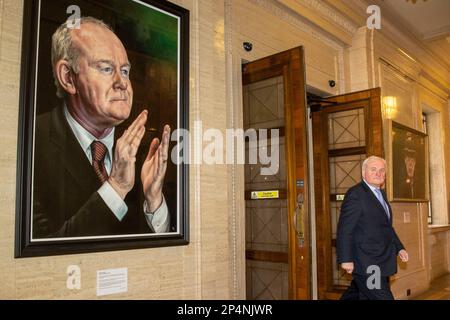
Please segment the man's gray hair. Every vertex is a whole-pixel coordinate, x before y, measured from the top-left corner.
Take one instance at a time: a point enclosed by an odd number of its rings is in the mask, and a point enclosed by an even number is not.
[[[370,162],[374,160],[381,160],[384,164],[385,168],[387,168],[387,165],[386,160],[380,157],[376,156],[371,156],[367,158],[363,161],[362,168],[362,175],[364,178],[364,173],[369,163]]]
[[[56,62],[62,59],[67,61],[72,69],[75,73],[79,72],[78,58],[80,50],[72,43],[71,30],[68,26],[69,21],[66,21],[57,28],[52,37],[51,60],[54,79],[57,90],[56,94],[60,98],[64,98],[66,94],[65,90],[61,86],[56,76],[56,69],[55,71]],[[92,23],[108,29],[112,31],[112,28],[101,20],[91,17],[81,17],[79,26],[85,23]]]

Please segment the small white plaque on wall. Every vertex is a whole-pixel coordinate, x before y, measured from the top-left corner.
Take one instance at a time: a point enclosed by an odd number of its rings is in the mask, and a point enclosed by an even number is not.
[[[411,222],[410,217],[410,212],[403,212],[404,216],[404,223],[409,223]]]
[[[97,271],[97,296],[100,296],[127,292],[128,275],[127,268],[118,268],[114,269],[106,269]]]

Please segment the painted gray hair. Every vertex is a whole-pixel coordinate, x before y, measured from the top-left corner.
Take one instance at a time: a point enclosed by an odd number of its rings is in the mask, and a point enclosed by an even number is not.
[[[387,165],[386,160],[380,157],[376,156],[371,156],[367,158],[363,161],[362,168],[362,175],[364,178],[364,173],[366,169],[369,162],[375,160],[381,160],[384,164],[385,168],[387,168]]]
[[[59,26],[52,37],[51,60],[54,80],[57,89],[56,94],[59,98],[64,98],[66,94],[65,90],[61,86],[56,76],[56,69],[55,71],[56,62],[62,59],[67,61],[72,69],[75,73],[79,73],[78,57],[81,51],[73,44],[71,34],[71,28],[68,27],[69,20]],[[113,31],[112,28],[101,20],[89,16],[80,18],[80,26],[85,23],[92,23]]]

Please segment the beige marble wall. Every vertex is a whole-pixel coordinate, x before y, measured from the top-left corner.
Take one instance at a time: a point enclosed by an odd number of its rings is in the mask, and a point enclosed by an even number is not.
[[[287,10],[275,1],[258,0],[248,1],[230,0],[232,19],[232,25],[233,55],[239,56],[242,61],[251,61],[298,46],[303,46],[305,51],[306,76],[307,84],[330,94],[342,93],[345,89],[343,54],[344,46],[330,37],[324,32],[305,23],[300,16]],[[244,41],[252,42],[253,49],[250,53],[243,49],[242,45]],[[336,85],[333,89],[327,84],[330,79],[336,80]]]
[[[448,178],[449,168],[446,159],[450,159],[446,147],[448,143],[449,128],[447,124],[448,112],[446,105],[445,94],[436,87],[421,80],[421,74],[425,74],[427,69],[421,61],[412,59],[399,51],[399,43],[377,32],[374,38],[373,45],[375,66],[374,73],[375,84],[381,87],[383,96],[393,96],[397,98],[397,108],[392,113],[383,108],[383,115],[385,156],[389,159],[391,151],[388,133],[389,119],[417,130],[422,131],[422,112],[428,113],[431,127],[429,134],[431,178],[431,194],[433,217],[434,224],[448,224]],[[429,281],[438,274],[442,274],[441,270],[447,269],[447,259],[442,259],[442,253],[446,252],[446,243],[442,241],[437,241],[439,247],[435,247],[436,237],[428,237],[428,226],[427,222],[428,204],[410,203],[392,203],[395,218],[394,225],[403,242],[405,237],[408,241],[404,243],[410,255],[410,262],[402,266],[398,274],[394,277],[393,292],[397,298],[407,298],[406,289],[411,289],[411,297],[417,294],[429,287]],[[409,212],[411,222],[406,224],[404,212]],[[419,226],[413,222],[418,219],[422,222]],[[426,254],[417,255],[418,251]]]
[[[447,231],[447,271],[450,272],[450,232]]]
[[[367,27],[360,27],[353,37],[352,45],[347,49],[349,56],[348,64],[349,66],[350,72],[348,76],[351,80],[350,82],[351,84],[350,89],[348,92],[364,90],[371,87],[369,83],[370,76],[369,75],[370,55],[367,54],[370,53],[370,43],[368,40],[369,33]]]
[[[383,109],[383,116],[385,120],[389,118],[420,131],[422,130],[422,123],[421,116],[422,112],[428,114],[432,126],[430,134],[430,162],[432,173],[431,191],[435,190],[432,196],[433,207],[436,217],[434,224],[448,224],[450,214],[450,180],[448,176],[450,172],[450,150],[449,146],[450,140],[450,126],[449,91],[448,84],[450,80],[450,74],[446,68],[426,55],[419,43],[408,42],[405,37],[391,38],[384,33],[377,32],[374,37],[374,51],[375,63],[378,67],[375,71],[376,86],[381,86],[383,96],[392,95],[398,97],[398,107],[396,112],[389,116]],[[387,137],[385,134],[385,150],[389,150]]]
[[[431,281],[449,272],[448,249],[448,239],[450,232],[446,230],[444,231],[438,231],[430,229],[428,233],[430,253],[430,263],[429,261],[430,279]]]
[[[0,118],[2,122],[1,131],[2,138],[1,143],[0,159],[1,167],[0,171],[1,177],[0,182],[1,190],[0,207],[2,208],[0,212],[0,219],[2,227],[2,231],[0,234],[0,254],[1,276],[3,285],[1,291],[1,296],[5,298],[15,298],[16,294],[16,284],[15,277],[16,273],[15,262],[13,258],[14,252],[15,195],[17,127],[18,115],[18,94],[21,33],[21,22],[22,7],[21,3],[17,1],[1,1],[0,14],[1,19],[0,28],[0,95],[2,102],[2,107],[0,110]],[[41,279],[46,276],[41,274]]]
[[[449,143],[449,123],[447,120],[447,115],[449,111],[444,100],[435,94],[424,88],[419,88],[418,93],[418,97],[420,112],[426,113],[428,125],[429,145],[430,184],[431,199],[431,203],[433,215],[433,225],[447,225],[449,222],[449,209],[447,203],[449,195],[448,192],[442,192],[447,189],[450,172],[446,159],[450,159],[450,154],[448,153]]]
[[[96,270],[123,267],[128,267],[128,293],[103,297],[118,299],[225,299],[230,297],[229,232],[227,209],[227,192],[208,192],[227,185],[227,171],[225,166],[190,166],[190,245],[184,246],[146,249],[34,258],[13,259],[14,237],[18,109],[22,15],[22,1],[12,0],[0,0],[0,122],[1,147],[0,151],[0,257],[0,299],[96,299]],[[205,127],[226,128],[225,98],[225,64],[223,22],[224,16],[224,6],[222,1],[196,0],[180,0],[174,2],[190,10],[190,116],[191,126],[195,120],[201,119]],[[66,267],[72,263],[81,267],[81,290],[66,290]]]
[[[394,214],[393,215],[394,219],[393,223],[395,227],[396,232],[401,240],[407,251],[410,259],[407,263],[403,263],[398,259],[398,273],[392,277],[392,292],[397,299],[408,299],[407,290],[410,289],[410,296],[416,295],[427,289],[429,284],[428,279],[428,271],[429,251],[427,234],[427,212],[423,209],[427,208],[425,204],[407,203],[391,203]]]

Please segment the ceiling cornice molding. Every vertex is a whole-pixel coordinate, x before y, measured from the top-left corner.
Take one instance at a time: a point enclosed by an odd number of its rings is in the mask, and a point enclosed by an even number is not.
[[[375,4],[381,7],[382,13],[388,16],[388,18],[391,22],[395,21],[395,25],[403,30],[407,30],[412,36],[419,40],[423,40],[424,41],[449,36],[450,32],[450,24],[439,28],[436,28],[427,32],[422,32],[416,28],[416,26],[399,14],[396,13],[388,1],[380,0],[372,0],[368,1],[366,0],[366,3]]]
[[[400,48],[405,51],[421,64],[421,68],[429,68],[430,72],[439,75],[440,81],[436,77],[434,81],[438,81],[445,86],[449,86],[450,82],[450,64],[439,57],[428,48],[421,39],[404,24],[398,19],[397,15],[393,15],[385,5],[383,1],[377,0],[350,0],[368,5],[375,4],[380,6],[381,12],[381,29],[376,31],[381,33],[384,37]]]
[[[439,63],[440,59],[436,58],[434,54],[422,46],[418,46],[416,42],[409,39],[405,39],[401,32],[397,29],[391,26],[386,26],[385,22],[384,32],[379,32],[378,40],[383,42],[385,46],[389,46],[393,48],[397,48],[398,54],[402,56],[406,53],[416,61],[411,65],[415,64],[420,68],[419,72],[426,72],[428,76],[433,78],[435,83],[440,83],[440,87],[447,87],[446,93],[450,93],[450,74],[449,69],[445,67],[445,64]],[[377,51],[383,58],[385,50],[379,44]],[[399,48],[404,52],[402,53]]]
[[[278,0],[274,2],[265,0],[254,0],[254,4],[255,4],[274,15],[287,22],[292,24],[310,34],[313,38],[317,39],[333,48],[337,50],[343,50],[343,41],[336,37],[332,38],[326,35],[326,33],[319,29],[314,27],[311,22],[304,17],[296,12],[294,12],[282,4]]]
[[[427,41],[434,40],[447,37],[450,35],[450,26],[446,26],[439,29],[436,29],[430,32],[423,34],[422,35],[423,40]]]
[[[332,6],[327,3],[329,2],[322,0],[276,0],[276,2],[307,20],[338,39],[346,45],[350,46],[352,41],[353,35],[358,31],[358,25],[351,19]]]
[[[338,4],[335,0],[277,0],[273,1],[261,0],[255,0],[255,3],[287,21],[306,28],[310,34],[326,42],[324,35],[326,32],[346,46],[351,46],[358,29],[365,26],[369,15],[366,11],[368,6],[374,4],[379,6],[381,10],[381,30],[376,30],[394,45],[408,53],[424,68],[429,68],[430,74],[436,74],[435,80],[440,82],[443,87],[450,84],[450,64],[434,53],[424,42],[421,35],[413,32],[410,26],[396,15],[380,0],[340,0]],[[330,42],[336,45],[335,41]],[[323,30],[324,34],[318,30]]]
[[[355,7],[354,1],[350,0],[342,0],[338,1],[334,0],[321,0],[327,3],[327,5],[333,8],[341,13],[345,17],[351,21],[357,28],[366,24],[367,16],[365,12],[365,9],[361,10],[362,7]]]
[[[328,19],[330,19],[336,24],[351,34],[353,34],[358,30],[358,26],[354,23],[347,17],[341,14],[332,7],[326,2],[318,0],[296,0],[302,2],[310,8],[317,11],[317,13]]]
[[[429,56],[429,59],[433,60],[432,64],[438,63],[442,67],[448,72],[450,72],[450,63],[445,61],[432,52],[423,42],[422,35],[415,33],[409,23],[397,15],[393,14],[389,8],[385,5],[384,1],[376,0],[363,0],[367,5],[372,4],[379,5],[381,10],[381,23],[382,27],[380,31],[386,36],[398,43],[403,43],[404,46],[407,46],[408,51],[416,51],[412,48],[417,48],[422,54],[424,53]],[[415,56],[417,53],[410,52]]]
[[[450,88],[445,86],[441,82],[437,81],[436,80],[434,76],[430,75],[427,71],[422,69],[419,75],[419,81],[422,79],[426,79],[429,83],[439,89],[441,92],[438,96],[443,99],[445,100],[449,99],[450,95]]]

